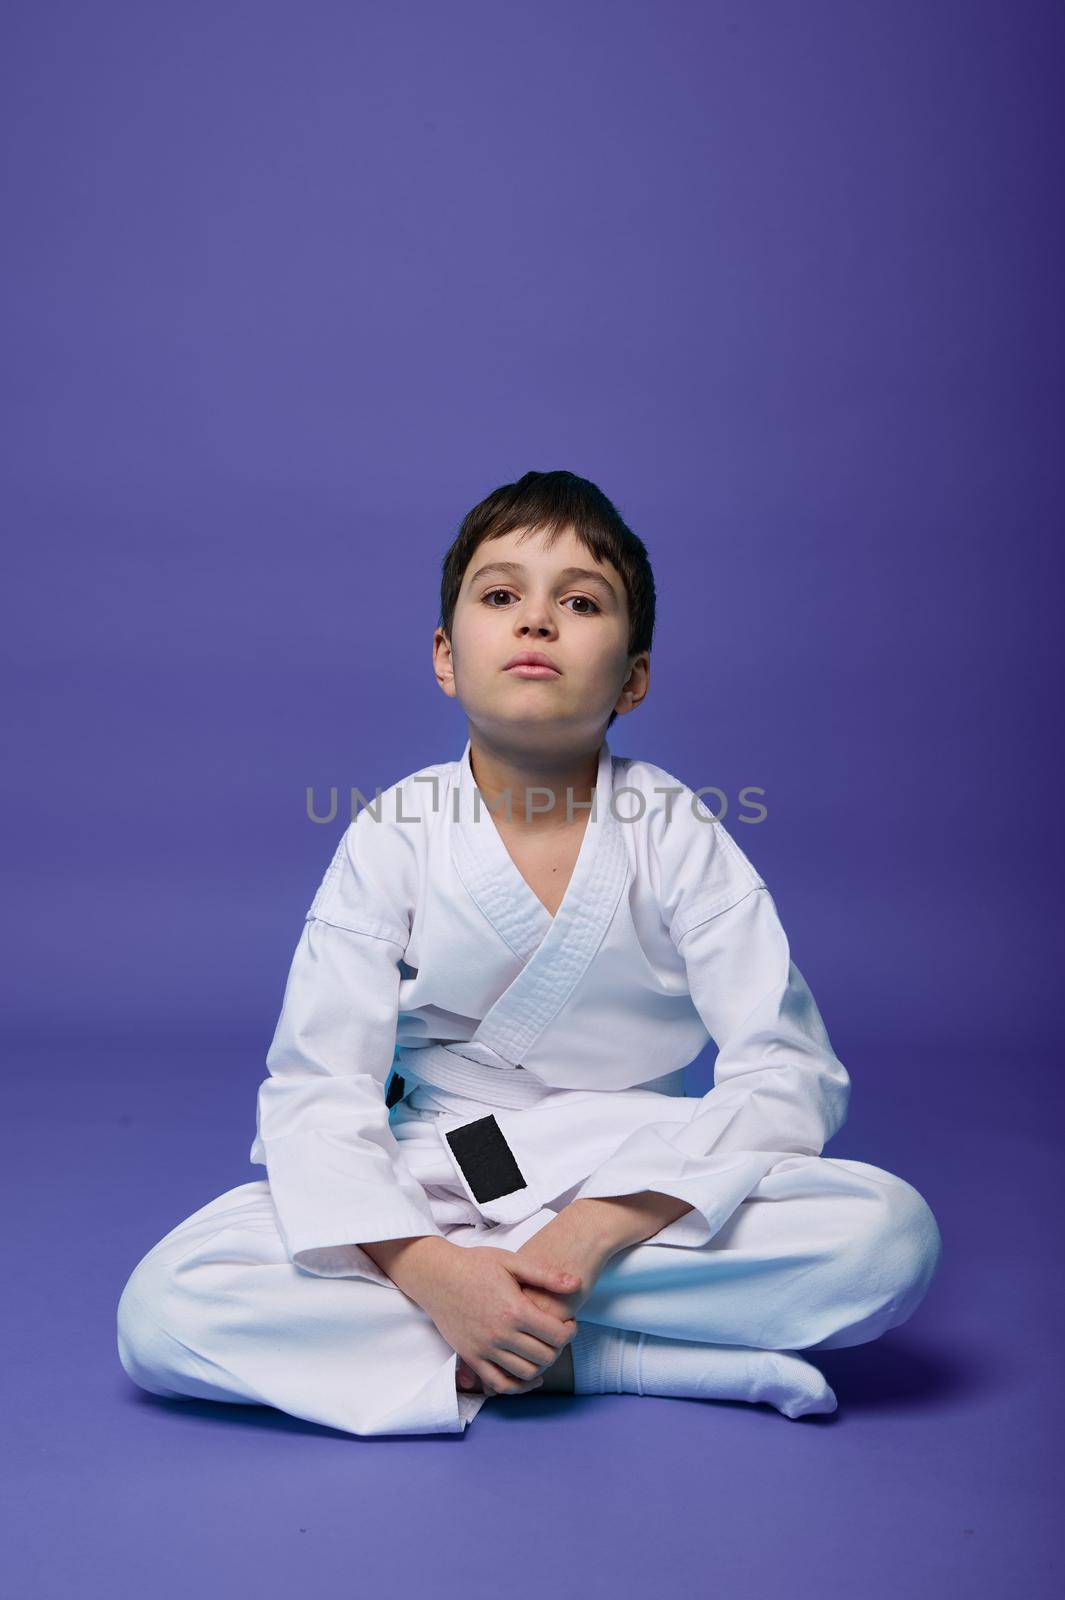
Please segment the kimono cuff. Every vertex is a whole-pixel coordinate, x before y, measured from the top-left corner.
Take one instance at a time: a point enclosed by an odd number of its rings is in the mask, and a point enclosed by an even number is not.
[[[377,1281],[391,1282],[356,1246],[381,1240],[441,1234],[425,1190],[410,1171],[389,1130],[373,1130],[381,1140],[322,1128],[257,1140],[251,1156],[264,1161],[278,1225],[288,1256],[297,1266],[320,1276],[368,1276]]]
[[[312,1275],[324,1277],[363,1277],[382,1284],[391,1284],[392,1280],[360,1246],[380,1240],[429,1236],[446,1237],[432,1220],[415,1210],[405,1210],[398,1206],[390,1211],[381,1210],[375,1217],[364,1216],[348,1229],[331,1228],[327,1238],[323,1229],[302,1228],[294,1233],[281,1230],[289,1257],[298,1268]]]
[[[314,1211],[298,1206],[286,1191],[283,1202],[267,1172],[279,1232],[289,1258],[299,1269],[321,1277],[363,1277],[389,1285],[392,1281],[359,1246],[380,1240],[429,1236],[446,1237],[428,1209],[408,1202],[401,1192],[386,1198],[377,1197],[371,1210],[350,1206],[328,1214],[328,1221],[318,1221]],[[342,1215],[347,1221],[335,1220]]]
[[[640,1160],[638,1151],[621,1149],[599,1166],[581,1185],[571,1199],[616,1197],[650,1191],[666,1194],[688,1203],[692,1208],[659,1230],[646,1241],[695,1249],[708,1243],[771,1168],[792,1151],[738,1151],[694,1158],[676,1150],[664,1160],[659,1146],[657,1161]]]

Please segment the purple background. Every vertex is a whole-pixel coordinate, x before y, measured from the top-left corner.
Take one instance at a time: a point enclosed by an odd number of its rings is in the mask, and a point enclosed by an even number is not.
[[[360,1594],[683,1593],[810,1596],[1052,1595],[1060,1583],[1060,1181],[1060,561],[1063,414],[1062,9],[1054,3],[818,3],[215,4],[15,5],[3,22],[5,650],[10,684],[4,835],[9,916],[5,1183],[17,1291],[4,1311],[9,1589],[20,1595],[290,1593],[297,1582],[358,1584]],[[466,722],[430,673],[441,557],[468,507],[529,468],[567,468],[596,480],[649,545],[661,596],[650,698],[607,735],[612,751],[651,758],[692,786],[765,787],[766,823],[725,822],[765,876],[854,1087],[850,1120],[826,1153],[878,1162],[920,1187],[941,1222],[944,1262],[917,1317],[879,1342],[819,1358],[841,1399],[836,1417],[795,1426],[764,1407],[626,1398],[495,1402],[464,1437],[366,1442],[262,1409],[153,1400],[125,1378],[114,1347],[114,1305],[138,1257],[208,1198],[249,1179],[255,1096],[303,915],[343,825],[307,821],[305,788],[373,789],[463,750]],[[691,1071],[689,1093],[710,1086],[708,1056]]]

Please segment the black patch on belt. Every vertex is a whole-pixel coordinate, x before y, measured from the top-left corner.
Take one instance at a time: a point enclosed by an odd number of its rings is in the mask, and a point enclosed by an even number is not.
[[[446,1138],[478,1202],[487,1202],[528,1186],[494,1115],[490,1114],[445,1133]]]
[[[390,1109],[395,1104],[403,1098],[405,1090],[405,1079],[398,1073],[394,1073],[389,1084],[385,1102],[386,1108]]]

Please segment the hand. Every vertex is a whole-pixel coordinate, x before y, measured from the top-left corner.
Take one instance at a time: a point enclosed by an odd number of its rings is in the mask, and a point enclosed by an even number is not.
[[[560,1313],[548,1299],[537,1305],[530,1296],[533,1291],[563,1295],[581,1287],[575,1274],[548,1263],[489,1246],[470,1246],[434,1256],[431,1270],[424,1271],[419,1281],[417,1299],[459,1357],[459,1367],[477,1378],[485,1394],[509,1395],[525,1392],[540,1385],[543,1370],[554,1363],[576,1330],[576,1322]]]
[[[576,1273],[580,1283],[570,1290],[528,1284],[522,1292],[540,1309],[571,1323],[575,1333],[577,1311],[590,1295],[604,1266],[620,1246],[600,1225],[602,1218],[592,1218],[591,1208],[571,1206],[563,1210],[512,1254],[519,1261],[537,1264],[547,1269],[560,1268]],[[467,1392],[477,1389],[475,1374],[461,1358],[455,1371],[458,1387]],[[541,1373],[559,1357],[556,1351],[540,1368]],[[526,1387],[539,1386],[534,1381]]]

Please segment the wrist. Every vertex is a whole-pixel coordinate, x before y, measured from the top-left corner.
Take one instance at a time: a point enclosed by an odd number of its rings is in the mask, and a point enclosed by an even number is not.
[[[458,1247],[440,1235],[422,1235],[396,1239],[380,1240],[361,1245],[362,1249],[403,1292],[419,1303],[419,1288]]]
[[[584,1225],[599,1232],[614,1253],[650,1238],[678,1217],[692,1209],[690,1204],[665,1193],[650,1190],[619,1196],[588,1197],[575,1200],[568,1209],[575,1212],[580,1207]]]
[[[607,1199],[593,1198],[573,1200],[558,1216],[558,1222],[567,1228],[572,1238],[585,1249],[598,1250],[605,1260],[631,1243],[634,1224],[631,1212]]]

